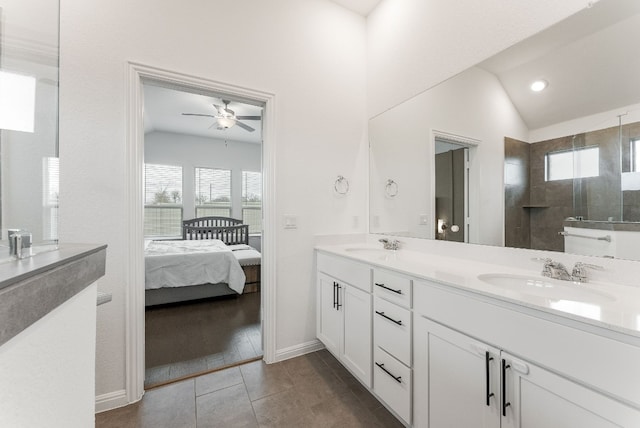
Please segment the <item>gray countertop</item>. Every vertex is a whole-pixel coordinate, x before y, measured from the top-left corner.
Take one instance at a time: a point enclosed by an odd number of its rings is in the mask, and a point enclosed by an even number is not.
[[[29,258],[0,263],[0,346],[104,275],[106,258],[106,245],[78,244],[61,244],[57,250],[43,252]]]

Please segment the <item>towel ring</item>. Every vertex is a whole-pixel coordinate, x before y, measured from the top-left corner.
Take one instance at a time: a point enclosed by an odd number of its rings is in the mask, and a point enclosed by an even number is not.
[[[398,185],[394,180],[390,179],[388,179],[386,184],[385,187],[385,192],[387,196],[391,197],[395,197],[398,193]]]
[[[349,191],[349,184],[348,180],[344,177],[340,175],[339,175],[336,180],[334,184],[334,189],[337,194],[342,195],[346,195]]]

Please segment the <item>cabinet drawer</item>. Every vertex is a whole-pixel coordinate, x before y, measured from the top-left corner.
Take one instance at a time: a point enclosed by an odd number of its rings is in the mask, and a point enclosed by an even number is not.
[[[409,310],[400,307],[377,297],[374,298],[374,344],[394,356],[408,366],[411,366],[411,314]]]
[[[317,268],[318,270],[346,283],[361,289],[367,292],[371,292],[371,270],[368,265],[337,256],[333,256],[322,253],[317,253]]]
[[[411,370],[381,349],[376,347],[374,353],[374,392],[401,418],[410,425],[411,422]]]
[[[373,286],[375,295],[407,308],[411,307],[411,281],[410,279],[399,274],[381,269],[374,269],[373,274]]]

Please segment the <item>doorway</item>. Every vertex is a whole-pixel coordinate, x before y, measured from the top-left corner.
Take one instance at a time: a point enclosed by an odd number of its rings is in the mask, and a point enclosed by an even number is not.
[[[477,172],[474,168],[474,162],[479,141],[469,138],[437,131],[433,131],[433,188],[433,200],[434,217],[432,237],[436,239],[457,242],[474,242],[473,234],[478,232],[473,230],[474,214],[477,210],[477,200],[473,196],[479,194],[472,176]]]
[[[126,397],[128,402],[139,400],[144,392],[145,362],[144,341],[145,329],[145,270],[143,237],[144,207],[140,202],[144,199],[144,103],[143,84],[151,84],[167,88],[182,89],[187,92],[206,95],[223,94],[227,100],[263,107],[262,128],[262,197],[262,233],[260,247],[262,251],[260,305],[264,361],[268,363],[275,361],[275,289],[275,241],[272,236],[275,229],[275,169],[274,107],[275,95],[266,92],[241,87],[134,63],[129,63],[129,88],[128,105],[129,117],[128,156],[129,164],[127,181],[129,189],[128,209],[129,225],[127,236],[130,250],[129,286],[127,296],[127,319]]]
[[[256,105],[234,100],[229,94],[210,93],[154,82],[143,82],[144,109],[144,184],[145,294],[145,387],[151,386],[262,358],[260,271],[262,224],[262,104]],[[190,226],[207,224],[206,233]]]

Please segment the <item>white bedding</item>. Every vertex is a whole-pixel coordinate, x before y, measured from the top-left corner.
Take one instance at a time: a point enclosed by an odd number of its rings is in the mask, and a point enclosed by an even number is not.
[[[157,241],[145,242],[145,289],[156,289],[166,287],[179,287],[211,283],[225,283],[240,295],[243,291],[245,282],[245,275],[237,259],[230,248],[219,240],[179,240],[175,241]]]

